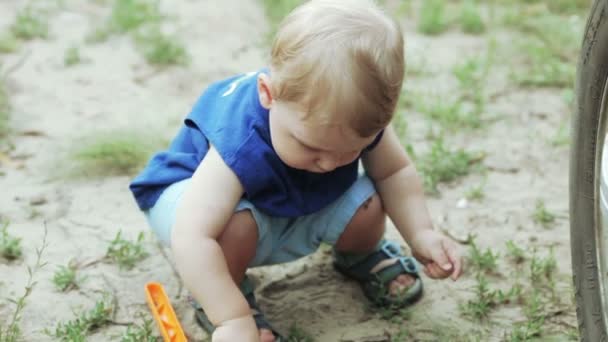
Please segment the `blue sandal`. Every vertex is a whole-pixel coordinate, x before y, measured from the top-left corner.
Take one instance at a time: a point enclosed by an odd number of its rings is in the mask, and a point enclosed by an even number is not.
[[[349,254],[334,251],[334,266],[337,271],[348,277],[358,281],[366,297],[373,303],[379,306],[402,307],[412,304],[421,298],[423,293],[423,289],[422,282],[418,273],[420,268],[415,258],[411,257],[403,256],[400,246],[396,243],[383,240],[377,250],[367,255]],[[398,295],[392,295],[388,293],[387,285],[401,274],[406,274],[414,277],[415,281],[413,285],[403,292]],[[378,263],[384,260],[397,258],[399,260],[393,264],[373,273],[370,272]]]
[[[268,322],[258,306],[254,293],[254,286],[246,275],[240,287],[243,294],[253,312],[253,318],[258,329],[267,329],[271,331],[275,337],[276,342],[286,341]],[[191,303],[195,310],[195,318],[197,322],[205,331],[211,335],[215,329],[215,327],[209,320],[206,314],[197,302],[191,299]]]

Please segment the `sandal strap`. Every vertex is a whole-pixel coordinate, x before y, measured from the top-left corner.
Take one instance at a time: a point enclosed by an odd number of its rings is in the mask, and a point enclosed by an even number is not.
[[[267,329],[271,331],[275,337],[275,342],[280,342],[284,340],[282,336],[271,326],[260,309],[255,296],[253,283],[246,275],[240,285],[240,289],[253,312],[253,316],[257,329]],[[196,310],[195,314],[197,322],[208,332],[212,333],[215,328],[211,323],[199,304],[191,298],[191,304]]]
[[[382,240],[377,250],[368,255],[363,256],[359,255],[338,253],[334,253],[336,263],[341,271],[351,277],[359,281],[377,280],[378,276],[384,281],[389,282],[404,272],[417,277],[420,267],[415,258],[403,255],[400,247],[395,241]],[[395,258],[399,260],[394,264],[386,267],[375,273],[369,271],[382,261]]]

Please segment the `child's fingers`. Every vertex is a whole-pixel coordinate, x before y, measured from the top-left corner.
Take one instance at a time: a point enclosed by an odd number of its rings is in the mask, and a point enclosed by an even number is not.
[[[451,276],[452,280],[457,280],[460,276],[462,272],[463,267],[463,263],[461,254],[458,246],[451,242],[446,243],[445,249],[449,259],[453,267],[453,271]]]
[[[429,277],[435,279],[442,279],[448,277],[451,272],[443,270],[438,264],[434,263],[430,263],[426,265],[425,266],[425,274]]]
[[[444,249],[446,248],[433,248],[435,249],[431,250],[431,255],[433,263],[437,264],[440,268],[447,272],[452,273],[452,268],[453,270],[452,264],[449,258]]]

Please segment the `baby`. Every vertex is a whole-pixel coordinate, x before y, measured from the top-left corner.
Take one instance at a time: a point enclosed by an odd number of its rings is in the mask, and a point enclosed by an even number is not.
[[[463,269],[459,245],[433,229],[426,205],[420,180],[413,165],[390,124],[395,111],[404,76],[404,42],[399,26],[372,2],[365,0],[312,0],[298,7],[285,18],[274,40],[269,67],[214,83],[201,96],[168,149],[156,155],[131,184],[131,190],[158,238],[172,249],[176,267],[195,303],[197,321],[212,333],[212,341],[280,341],[281,337],[267,321],[258,308],[246,270],[251,267],[288,262],[312,253],[324,242],[333,246],[335,269],[359,282],[365,295],[377,305],[405,306],[421,298],[422,288],[418,263],[411,257],[403,256],[398,245],[383,239],[386,216],[390,218],[430,278],[458,278]],[[359,173],[360,160],[365,172]]]

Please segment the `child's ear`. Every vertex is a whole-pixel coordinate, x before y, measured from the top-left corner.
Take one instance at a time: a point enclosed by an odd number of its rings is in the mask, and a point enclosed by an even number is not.
[[[270,109],[273,101],[271,91],[271,82],[270,78],[267,74],[263,73],[258,74],[257,82],[258,92],[260,104],[266,109]]]

